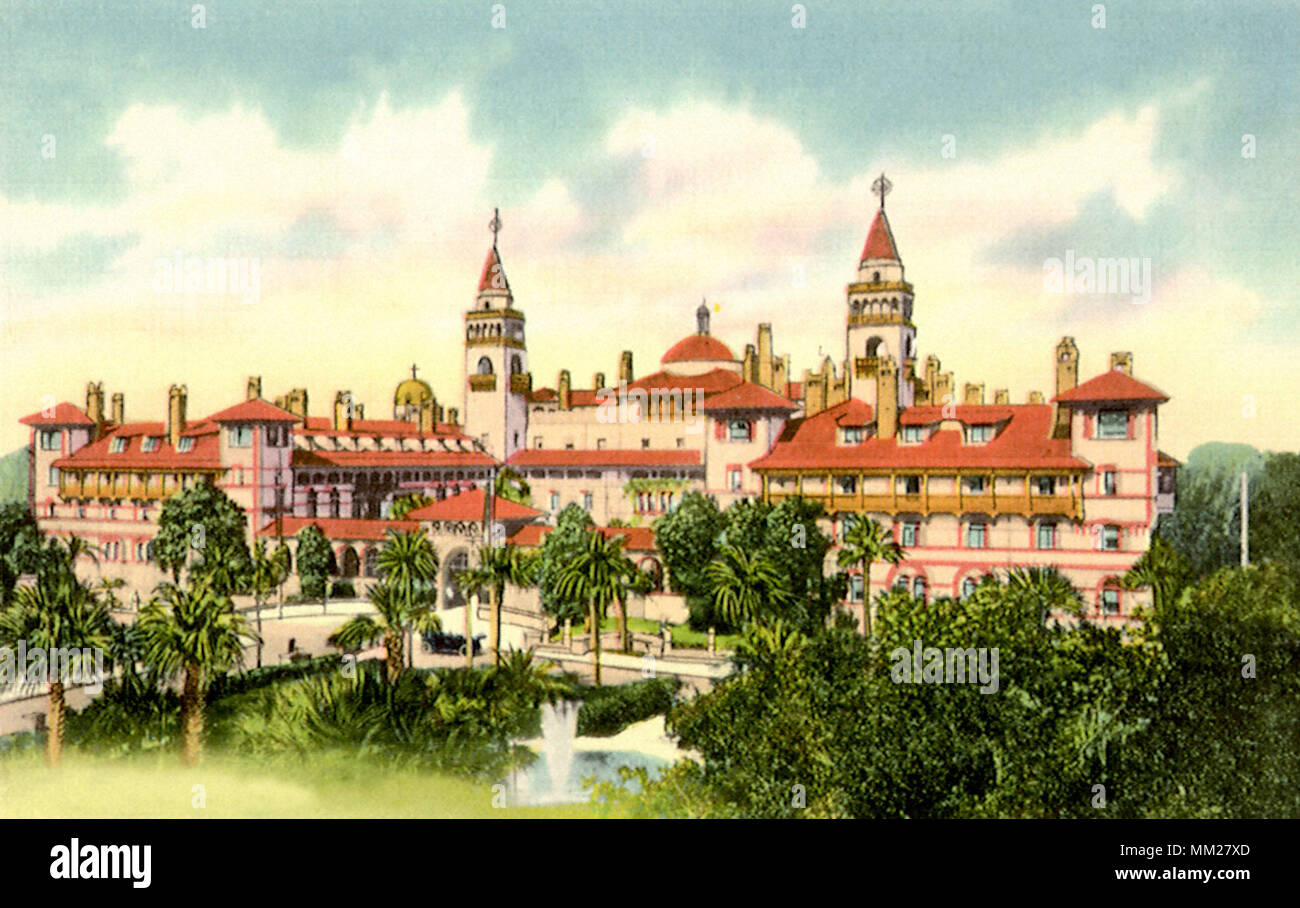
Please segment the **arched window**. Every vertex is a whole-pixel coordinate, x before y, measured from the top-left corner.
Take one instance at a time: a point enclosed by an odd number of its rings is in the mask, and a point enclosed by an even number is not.
[[[884,341],[879,337],[872,337],[867,342],[865,352],[865,356],[870,357],[877,357],[879,354],[879,349]]]
[[[968,576],[962,581],[961,588],[961,598],[965,599],[970,597],[974,593],[977,583],[973,576]]]
[[[491,359],[486,356],[480,358],[477,364],[477,372],[481,375],[488,375],[493,373],[493,367]]]
[[[517,354],[511,355],[510,366],[510,374],[519,374],[523,373],[521,357]]]

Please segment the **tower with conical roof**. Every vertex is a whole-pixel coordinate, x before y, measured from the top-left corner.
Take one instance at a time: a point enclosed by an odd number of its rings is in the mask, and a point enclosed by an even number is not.
[[[495,211],[490,225],[493,241],[482,270],[473,308],[465,314],[465,433],[482,443],[487,451],[503,461],[526,444],[527,420],[527,397],[530,387],[523,313],[515,308],[512,293],[503,268],[496,241],[501,222]]]
[[[905,281],[903,266],[885,210],[884,198],[891,186],[882,174],[872,187],[880,195],[880,206],[871,224],[859,263],[856,281],[847,286],[846,355],[851,396],[876,405],[878,368],[883,357],[890,356],[899,367],[898,406],[904,407],[912,405],[916,353],[915,338],[916,330],[912,321],[913,287]]]

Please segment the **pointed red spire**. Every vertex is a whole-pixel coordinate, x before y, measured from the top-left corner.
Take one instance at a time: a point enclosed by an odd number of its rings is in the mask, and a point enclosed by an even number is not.
[[[871,226],[860,261],[864,261],[868,259],[900,260],[897,251],[891,229],[882,207],[878,212]]]
[[[495,244],[489,251],[482,272],[478,288],[479,292],[496,290],[509,292],[509,286]]]

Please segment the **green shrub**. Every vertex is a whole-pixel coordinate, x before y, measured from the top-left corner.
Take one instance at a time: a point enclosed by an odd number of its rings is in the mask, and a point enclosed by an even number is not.
[[[329,598],[356,598],[357,594],[353,583],[349,580],[338,580],[331,584],[329,590]]]
[[[616,686],[584,688],[581,693],[583,703],[578,715],[577,734],[605,736],[616,734],[629,725],[664,713],[673,706],[681,681],[675,678],[655,678]]]

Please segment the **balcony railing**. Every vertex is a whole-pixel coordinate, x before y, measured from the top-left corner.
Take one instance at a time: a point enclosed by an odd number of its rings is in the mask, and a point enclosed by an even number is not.
[[[768,488],[767,497],[773,504],[796,496],[821,503],[828,512],[875,513],[918,513],[924,515],[939,513],[959,515],[964,513],[1003,514],[1062,516],[1076,518],[1082,515],[1078,497],[1065,495],[983,494],[942,495],[930,494],[863,494],[842,491],[798,493],[794,488]]]

